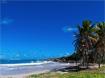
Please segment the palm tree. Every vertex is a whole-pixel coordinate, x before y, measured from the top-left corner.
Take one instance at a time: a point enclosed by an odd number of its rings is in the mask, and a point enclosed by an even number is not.
[[[96,26],[96,31],[97,37],[96,35],[97,39],[97,42],[95,46],[96,54],[97,61],[99,65],[99,69],[100,67],[101,62],[103,62],[103,60],[105,57],[105,22],[101,22],[103,23],[98,23]]]
[[[78,52],[81,56],[82,54],[82,59],[83,61],[82,63],[84,66],[85,64],[88,69],[88,61],[89,55],[89,51],[92,47],[93,45],[93,41],[95,41],[95,37],[93,33],[94,29],[94,25],[91,25],[91,21],[87,20],[85,20],[82,22],[82,26],[78,26],[78,31],[79,32],[75,33],[75,38],[74,45],[77,53]]]
[[[82,22],[82,26],[78,25],[78,31],[79,32],[75,33],[75,38],[74,43],[75,49],[77,53],[78,56],[79,54],[79,58],[81,56],[82,63],[84,66],[85,64],[88,69],[88,60],[89,62],[91,57],[93,59],[91,60],[95,62],[95,59],[97,63],[98,62],[100,68],[100,64],[103,62],[105,62],[105,22],[102,22],[95,25],[91,25],[91,21],[87,20],[86,20]]]

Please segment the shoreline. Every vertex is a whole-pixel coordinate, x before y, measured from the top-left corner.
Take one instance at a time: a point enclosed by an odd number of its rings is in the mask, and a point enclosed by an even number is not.
[[[0,70],[1,74],[0,72],[0,78],[25,78],[30,75],[35,74],[39,74],[51,72],[55,72],[61,70],[59,69],[64,69],[70,67],[72,68],[74,66],[75,68],[76,64],[77,63],[65,63],[55,62],[51,61],[53,62],[49,61],[51,62],[48,62],[44,63],[46,62],[40,63],[36,65],[36,63],[32,63],[24,64],[23,65],[21,64],[19,65],[18,63],[16,66],[16,63],[13,67],[13,64],[9,65],[4,65],[6,64],[0,65]],[[88,67],[91,69],[95,69],[99,67],[97,66],[99,65],[95,64],[91,66]],[[100,65],[103,66],[105,65]]]
[[[4,64],[0,65],[0,78],[6,78],[10,77],[17,78],[24,78],[26,76],[33,74],[39,74],[49,72],[57,69],[64,68],[74,65],[70,63],[65,63],[53,62],[49,61],[51,62],[46,62],[45,64],[45,62],[37,64],[35,63],[21,64],[14,64],[16,65],[12,64]]]
[[[39,61],[37,62],[24,63],[12,63],[8,64],[10,63],[6,64],[0,64],[0,68],[2,66],[22,66],[35,65],[39,65],[49,63],[54,62],[52,61]]]

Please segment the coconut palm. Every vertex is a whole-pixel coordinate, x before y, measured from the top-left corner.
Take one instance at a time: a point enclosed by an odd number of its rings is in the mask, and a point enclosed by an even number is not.
[[[82,22],[82,26],[78,26],[78,31],[75,35],[75,39],[76,38],[74,42],[74,45],[76,50],[78,54],[82,56],[81,60],[82,58],[83,61],[82,63],[84,66],[85,64],[88,69],[88,62],[89,54],[92,52],[88,50],[91,50],[93,45],[94,45],[93,42],[94,40],[95,42],[95,37],[93,32],[94,30],[94,25],[91,25],[91,21],[87,20],[86,20]]]
[[[101,62],[105,61],[104,59],[105,57],[105,22],[101,22],[103,23],[98,23],[96,26],[96,33],[97,37],[96,35],[97,39],[97,42],[95,46],[96,54],[97,61],[99,64],[99,69],[100,67]]]

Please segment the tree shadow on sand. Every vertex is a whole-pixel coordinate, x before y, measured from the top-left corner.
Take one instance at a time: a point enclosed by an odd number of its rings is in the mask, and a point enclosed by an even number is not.
[[[57,71],[66,72],[78,72],[84,70],[88,70],[89,69],[90,71],[90,68],[87,68],[83,66],[69,66],[71,67],[60,68],[62,69],[57,69],[51,70],[57,72]]]

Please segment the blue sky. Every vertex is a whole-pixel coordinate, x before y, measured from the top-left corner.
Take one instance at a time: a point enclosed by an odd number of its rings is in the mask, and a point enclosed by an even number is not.
[[[1,5],[1,12],[0,29],[1,39],[0,37],[1,42],[0,49],[0,58],[15,59],[26,59],[52,57],[64,56],[65,55],[72,54],[74,51],[74,47],[72,43],[75,38],[73,37],[73,33],[77,31],[76,28],[77,24],[81,24],[82,21],[86,19],[88,19],[92,21],[94,23],[102,21],[105,21],[104,16],[104,2],[102,1],[48,1],[24,1],[10,1],[6,2],[3,2]]]

